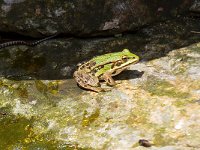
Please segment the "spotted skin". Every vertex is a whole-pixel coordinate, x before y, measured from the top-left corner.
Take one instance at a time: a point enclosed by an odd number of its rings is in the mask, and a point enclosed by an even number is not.
[[[105,90],[100,87],[100,80],[104,80],[109,86],[113,86],[116,84],[112,76],[118,75],[120,73],[124,70],[129,66],[138,62],[140,58],[136,55],[132,53],[127,49],[125,49],[121,52],[109,53],[107,54],[95,57],[88,61],[84,63],[79,65],[78,69],[74,72],[74,78],[78,85],[83,88],[97,92],[103,91]]]

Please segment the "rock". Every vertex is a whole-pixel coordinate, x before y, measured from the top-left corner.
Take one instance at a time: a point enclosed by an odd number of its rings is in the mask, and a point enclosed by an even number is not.
[[[158,23],[151,27],[146,27],[136,34],[124,34],[118,37],[90,38],[57,38],[46,41],[34,47],[20,46],[14,46],[5,48],[0,50],[0,75],[8,78],[19,79],[28,79],[32,78],[43,79],[61,79],[72,78],[72,74],[76,68],[76,64],[80,62],[85,61],[97,55],[103,54],[116,51],[120,51],[125,48],[131,49],[130,50],[140,56],[141,60],[145,61],[153,59],[158,58],[167,54],[167,53],[175,48],[181,47],[198,41],[200,38],[199,34],[195,34],[190,32],[192,30],[198,30],[200,25],[199,20],[190,19],[186,18],[184,19],[180,18],[175,20],[167,21],[162,23]]]
[[[198,0],[196,0],[190,8],[190,10],[191,12],[200,13],[200,1]]]
[[[171,51],[163,57],[143,62],[130,66],[129,72],[124,72],[119,75],[126,74],[126,78],[116,79],[121,82],[112,88],[109,92],[95,93],[81,89],[75,83],[70,80],[34,80],[16,81],[0,78],[0,136],[0,149],[5,149],[8,147],[12,149],[52,149],[65,149],[120,150],[146,150],[147,148],[140,146],[138,142],[141,138],[147,140],[152,144],[150,149],[157,150],[198,150],[200,147],[200,133],[200,104],[197,102],[200,97],[200,80],[199,70],[200,62],[200,42],[192,45]],[[144,73],[140,76],[135,76],[136,71]],[[195,65],[198,68],[194,69]]]
[[[131,31],[148,24],[157,21],[176,16],[188,10],[192,3],[192,0],[186,0],[174,1],[172,0],[168,1],[152,0],[148,1],[132,0],[103,0],[99,1],[91,0],[78,0],[68,1],[62,0],[58,1],[54,0],[48,1],[39,1],[17,0],[4,0],[0,2],[0,31],[7,32],[13,32],[34,37],[41,37],[41,35],[51,35],[54,33],[63,33],[67,35],[83,36],[87,36],[108,35],[120,33],[127,31]]]

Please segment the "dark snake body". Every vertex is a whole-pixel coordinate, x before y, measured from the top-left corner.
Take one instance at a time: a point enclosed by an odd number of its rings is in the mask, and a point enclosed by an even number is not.
[[[11,41],[0,44],[0,49],[11,46],[16,45],[21,45],[32,46],[36,46],[34,45],[40,44],[40,43],[55,37],[56,36],[58,35],[56,34],[51,36],[50,36],[34,42],[29,42],[21,40]]]

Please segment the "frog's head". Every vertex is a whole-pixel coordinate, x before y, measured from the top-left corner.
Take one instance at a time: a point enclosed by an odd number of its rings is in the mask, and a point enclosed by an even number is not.
[[[134,64],[138,62],[139,61],[139,57],[136,55],[132,53],[127,49],[125,49],[121,52],[120,52],[114,54],[118,56],[115,57],[115,63],[113,63],[112,68],[112,70],[117,71],[115,70],[119,70],[123,69],[122,70],[126,68],[132,64]]]
[[[132,53],[127,49],[124,49],[122,52],[122,60],[125,64],[126,62],[129,63],[137,63],[139,60],[139,56],[136,55]]]
[[[114,68],[117,69],[123,68],[132,64],[134,64],[138,62],[139,61],[139,57],[136,55],[132,53],[127,49],[125,49],[121,52],[119,52],[120,59],[117,61]]]

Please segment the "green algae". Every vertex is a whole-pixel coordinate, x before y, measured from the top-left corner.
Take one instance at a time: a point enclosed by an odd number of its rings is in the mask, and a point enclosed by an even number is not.
[[[24,139],[28,136],[29,132],[25,130],[26,126],[30,125],[31,124],[31,120],[29,120],[23,117],[17,116],[6,116],[8,115],[4,116],[5,117],[0,116],[0,125],[1,123],[0,130],[0,149],[4,149],[12,145],[15,145],[20,143],[23,142],[23,138]]]
[[[48,139],[48,136],[47,135],[43,135],[45,136],[41,136],[39,139],[31,140],[33,141],[28,141],[26,138],[26,142],[28,143],[23,144],[23,148],[25,149],[32,150],[38,149],[47,150],[74,150],[74,149],[81,150],[90,150],[88,149],[79,148],[77,144],[72,145],[63,143],[56,140],[52,140]]]
[[[132,110],[130,116],[127,118],[126,123],[132,126],[136,126],[134,125],[138,126],[140,124],[147,124],[148,122],[148,117],[149,115],[147,110],[143,109],[142,108],[139,104],[137,108],[136,106],[136,108]]]
[[[10,94],[10,96],[16,97],[23,98],[27,99],[28,97],[28,89],[27,89],[30,84],[28,83],[23,82],[19,81],[10,80],[2,79],[0,83],[1,88],[0,91],[1,92],[6,91],[4,90],[8,90]]]
[[[182,92],[175,88],[175,86],[168,82],[164,80],[156,78],[156,77],[151,76],[149,77],[148,77],[147,81],[144,85],[143,88],[149,92],[153,95],[162,96],[167,96],[172,98],[185,99],[189,97],[190,95],[190,94],[186,92]]]
[[[60,98],[58,97],[55,98],[55,96],[58,96],[58,81],[51,81],[45,82],[41,80],[29,81],[17,81],[13,80],[1,79],[0,82],[0,87],[1,85],[0,92],[3,95],[0,95],[0,102],[4,102],[6,101],[5,99],[9,100],[17,98],[18,99],[23,102],[30,102],[31,99],[40,99],[39,104],[44,103],[48,103],[54,105],[56,105],[57,101],[56,100]]]
[[[44,81],[39,80],[35,80],[35,86],[39,92],[46,95],[48,93],[57,94],[58,92],[58,81],[53,81],[46,83],[42,82]]]
[[[159,146],[160,145],[165,146],[166,145],[173,144],[177,141],[175,139],[168,137],[164,135],[164,131],[163,133],[159,132],[157,132],[154,136],[154,137],[153,141],[154,145]]]
[[[1,123],[0,130],[0,149],[16,149],[16,148],[28,150],[42,149],[45,150],[52,150],[56,149],[61,150],[72,150],[76,149],[79,150],[89,150],[89,148],[79,148],[77,144],[73,145],[63,143],[58,141],[53,138],[54,133],[49,132],[45,134],[38,134],[34,133],[33,124],[31,123],[33,123],[35,119],[34,118],[28,119],[21,116],[17,116],[11,115],[8,113],[9,109],[7,108],[1,108],[0,112],[0,125]]]
[[[94,113],[88,116],[87,117],[88,113],[85,109],[83,116],[82,125],[83,127],[87,127],[88,126],[92,123],[98,118],[100,114],[100,110],[98,109],[96,109]]]
[[[173,57],[174,61],[171,67],[173,68],[173,71],[172,72],[176,75],[184,75],[184,73],[186,73],[190,66],[193,66],[194,64],[198,65],[199,58],[198,53],[200,52],[200,48],[198,47],[191,46],[186,50],[180,51],[176,51],[174,56]]]
[[[172,104],[177,107],[181,107],[187,105],[187,104],[192,102],[194,100],[190,99],[179,99],[177,100]]]

